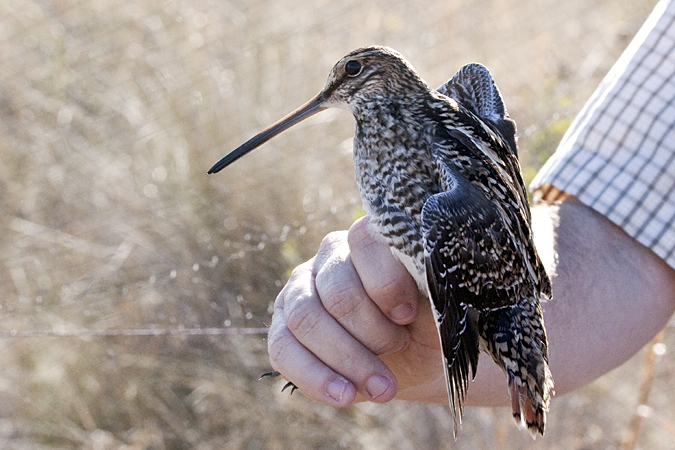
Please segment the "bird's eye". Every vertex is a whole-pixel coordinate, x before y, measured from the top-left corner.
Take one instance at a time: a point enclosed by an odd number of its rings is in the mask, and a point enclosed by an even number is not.
[[[345,65],[345,71],[348,76],[353,77],[354,77],[360,74],[363,68],[360,62],[355,60],[349,60]]]

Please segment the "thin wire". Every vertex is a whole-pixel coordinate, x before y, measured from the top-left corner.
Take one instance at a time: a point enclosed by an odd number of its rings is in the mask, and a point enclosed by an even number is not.
[[[0,331],[0,339],[15,338],[58,337],[102,337],[125,336],[181,336],[185,335],[194,336],[219,335],[268,335],[269,328],[231,328],[195,328],[173,329],[120,329],[98,330],[87,330],[83,329],[77,330],[60,331],[52,330],[30,330],[22,331],[16,330]],[[675,328],[675,320],[671,320],[667,325],[668,328]]]
[[[87,330],[83,329],[77,330],[60,331],[52,330],[30,330],[22,331],[16,330],[0,331],[0,339],[17,338],[62,337],[103,337],[126,336],[181,336],[185,335],[192,336],[221,335],[268,335],[269,328],[185,328],[183,329],[120,329],[98,330]],[[667,325],[668,328],[675,328],[675,320],[671,320]]]
[[[122,336],[180,336],[187,335],[192,336],[215,335],[265,335],[269,332],[267,328],[186,328],[184,329],[122,329],[100,330],[85,330],[87,329],[61,331],[51,330],[30,330],[22,331],[16,330],[0,331],[0,339],[15,338],[58,337],[99,337]]]

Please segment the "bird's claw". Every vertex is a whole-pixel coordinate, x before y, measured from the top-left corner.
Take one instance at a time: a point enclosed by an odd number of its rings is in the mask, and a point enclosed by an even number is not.
[[[283,392],[288,388],[290,387],[291,388],[290,395],[292,395],[294,391],[298,389],[296,385],[294,383],[290,382],[287,382],[289,383],[285,384],[281,391],[282,392]]]
[[[276,371],[270,371],[262,374],[259,379],[261,379],[265,377],[276,377],[280,376],[280,372]]]
[[[291,382],[287,382],[284,386],[280,392],[284,392],[286,389],[291,388],[290,394],[292,395],[294,391],[298,389],[296,385]],[[264,377],[277,377],[281,374],[277,371],[271,371],[269,372],[263,373],[260,377],[261,380]]]

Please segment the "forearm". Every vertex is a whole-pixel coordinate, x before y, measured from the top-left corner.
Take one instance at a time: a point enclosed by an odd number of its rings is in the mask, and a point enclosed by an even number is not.
[[[557,205],[543,203],[533,208],[533,226],[538,250],[553,282],[553,299],[542,305],[550,344],[550,362],[557,395],[563,394],[590,382],[626,361],[665,326],[675,309],[675,270],[608,220],[572,197]],[[488,358],[481,358],[477,379],[469,388],[469,403],[476,405],[506,404],[507,396],[500,379],[503,375],[494,370]],[[445,402],[444,395],[439,395],[438,402]]]

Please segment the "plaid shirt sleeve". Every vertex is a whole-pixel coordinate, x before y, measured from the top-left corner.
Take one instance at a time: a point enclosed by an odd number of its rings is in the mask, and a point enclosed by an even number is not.
[[[661,0],[634,39],[607,75],[566,133],[557,150],[534,179],[530,187],[540,195],[548,189],[567,192],[608,218],[675,268],[675,0]]]

